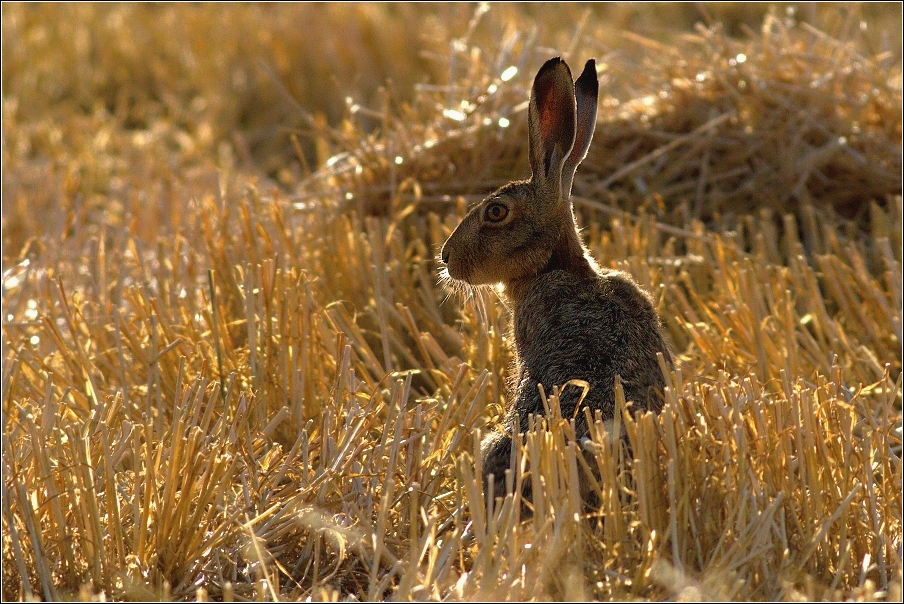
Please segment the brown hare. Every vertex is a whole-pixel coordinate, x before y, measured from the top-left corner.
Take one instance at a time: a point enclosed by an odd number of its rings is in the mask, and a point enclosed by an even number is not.
[[[535,77],[528,108],[531,179],[509,183],[490,195],[468,213],[442,247],[441,258],[449,277],[473,285],[502,283],[511,308],[516,364],[504,433],[491,433],[482,443],[484,480],[494,474],[494,497],[506,494],[504,473],[511,465],[512,435],[527,429],[528,415],[545,413],[538,385],[548,393],[574,379],[585,380],[591,387],[581,403],[610,420],[615,412],[614,386],[617,375],[622,380],[626,400],[633,402],[633,409],[659,410],[664,381],[656,353],[661,353],[669,365],[673,361],[651,298],[627,273],[599,268],[583,244],[575,222],[570,196],[575,170],[587,154],[595,127],[598,97],[598,80],[594,60],[589,60],[576,83],[566,63],[559,57],[547,61]],[[579,439],[589,431],[583,413],[575,413],[583,389],[569,385],[561,394],[560,406],[563,417],[575,417]]]

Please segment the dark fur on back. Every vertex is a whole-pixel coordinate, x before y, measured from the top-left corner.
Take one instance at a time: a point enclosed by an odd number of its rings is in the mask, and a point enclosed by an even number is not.
[[[513,316],[519,378],[513,410],[522,418],[522,430],[528,414],[540,414],[543,410],[537,383],[543,384],[545,389],[576,378],[588,381],[590,389],[583,402],[593,409],[602,411],[604,418],[612,418],[615,411],[614,388],[616,375],[621,377],[626,399],[643,409],[659,410],[664,384],[657,357],[659,351],[669,360],[670,354],[662,337],[659,319],[647,294],[624,272],[610,271],[596,277],[582,278],[561,270],[553,270],[535,279],[516,306],[522,309]],[[573,386],[562,391],[560,405],[563,417],[573,417],[581,389]]]

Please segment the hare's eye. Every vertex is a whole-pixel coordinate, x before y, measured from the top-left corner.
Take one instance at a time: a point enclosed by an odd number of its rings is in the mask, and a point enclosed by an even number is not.
[[[487,206],[485,213],[486,219],[491,222],[500,222],[507,217],[509,210],[505,205],[498,203],[494,203]]]

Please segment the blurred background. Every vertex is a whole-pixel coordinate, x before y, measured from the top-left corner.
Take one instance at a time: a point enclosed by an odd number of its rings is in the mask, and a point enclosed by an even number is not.
[[[20,161],[50,162],[86,147],[99,132],[166,136],[176,162],[188,168],[201,157],[234,157],[285,186],[338,151],[317,127],[341,128],[356,106],[355,123],[369,133],[379,129],[389,97],[392,113],[415,101],[419,93],[466,81],[475,53],[491,64],[536,49],[517,77],[527,81],[545,56],[571,51],[579,43],[607,62],[610,73],[604,94],[623,99],[649,94],[643,74],[636,71],[638,56],[648,49],[635,38],[671,45],[700,25],[719,23],[727,36],[742,37],[760,28],[767,13],[811,24],[824,31],[863,27],[872,54],[901,54],[901,12],[898,3],[871,2],[841,10],[833,3],[610,3],[508,4],[478,5],[473,3],[437,4],[331,3],[321,4],[3,4],[4,167],[17,168]],[[9,193],[9,169],[5,169],[4,193]]]

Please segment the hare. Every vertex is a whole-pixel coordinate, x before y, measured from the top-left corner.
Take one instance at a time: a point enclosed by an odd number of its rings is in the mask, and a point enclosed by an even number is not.
[[[504,471],[510,467],[513,434],[527,429],[528,415],[545,413],[538,385],[548,393],[574,379],[586,381],[591,387],[581,402],[582,389],[570,386],[561,391],[560,404],[563,417],[575,417],[579,438],[589,432],[583,413],[576,413],[578,403],[600,413],[606,421],[616,413],[614,390],[616,375],[622,380],[626,400],[633,402],[633,409],[660,410],[664,380],[656,353],[661,353],[670,366],[672,357],[650,295],[624,272],[599,268],[583,243],[574,219],[570,195],[575,171],[588,152],[596,121],[599,85],[594,60],[589,60],[576,83],[566,63],[559,57],[547,61],[535,76],[529,104],[529,155],[532,174],[529,180],[512,182],[497,190],[469,212],[444,244],[440,255],[448,277],[473,285],[502,283],[512,314],[512,331],[515,343],[515,369],[504,433],[492,433],[481,443],[485,481],[494,474],[494,496],[505,495]]]

